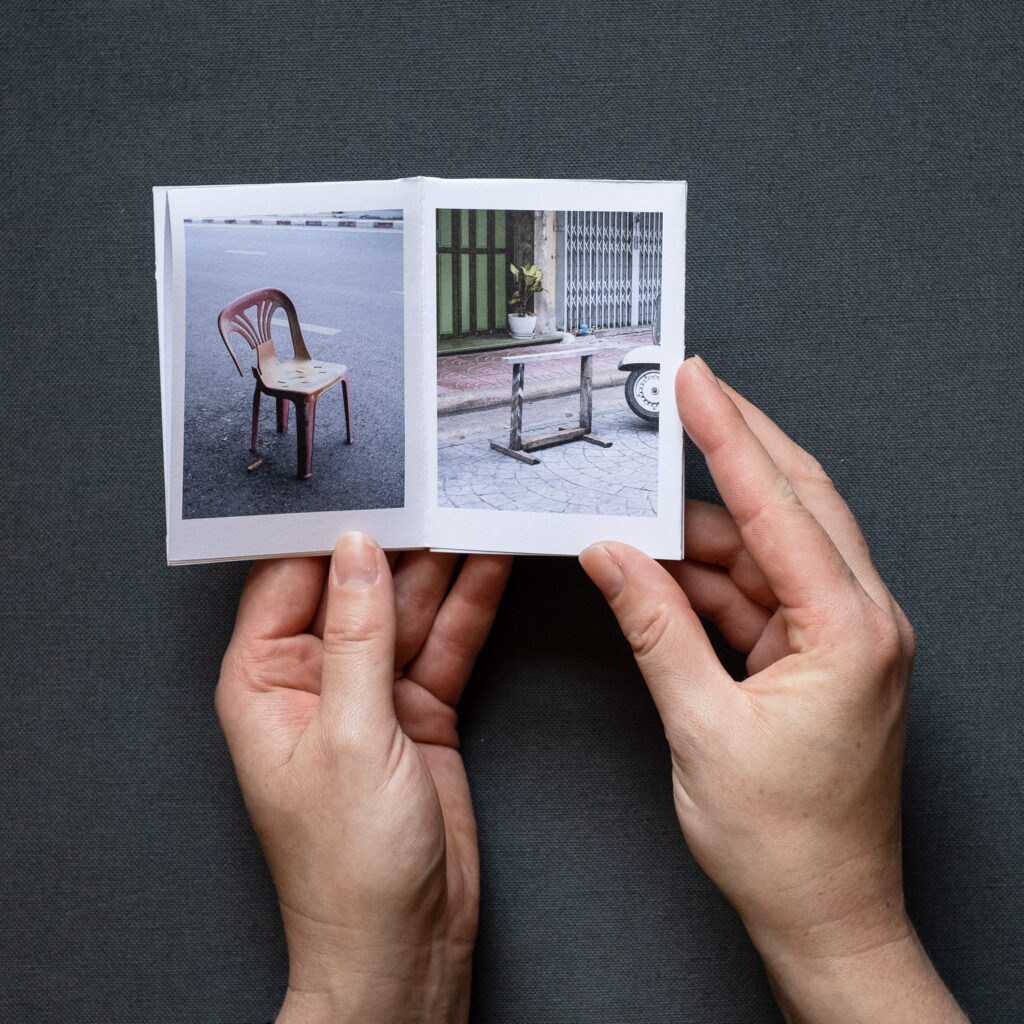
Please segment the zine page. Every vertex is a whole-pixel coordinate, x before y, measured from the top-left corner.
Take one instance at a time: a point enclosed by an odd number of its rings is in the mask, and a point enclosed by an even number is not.
[[[682,436],[669,381],[683,357],[685,183],[422,179],[392,181],[154,189],[154,204],[169,563],[182,563],[330,552],[338,533],[358,528],[388,547],[575,555],[595,539],[623,539],[660,558],[680,557],[682,533]]]
[[[423,343],[437,377],[426,398],[435,456],[431,463],[431,545],[436,548],[574,555],[598,540],[622,540],[661,558],[682,557],[682,433],[671,384],[683,356],[685,184],[662,182],[426,180],[423,194],[425,294],[436,300],[423,321]],[[517,298],[530,315],[521,329],[516,322]]]
[[[421,429],[426,360],[421,343],[416,201],[420,186],[414,181],[393,181],[167,189],[155,191],[157,224],[164,218],[170,258],[158,248],[158,280],[162,281],[165,402],[168,407],[168,560],[172,563],[254,558],[330,551],[341,531],[362,529],[388,548],[427,546],[423,506],[427,460]]]

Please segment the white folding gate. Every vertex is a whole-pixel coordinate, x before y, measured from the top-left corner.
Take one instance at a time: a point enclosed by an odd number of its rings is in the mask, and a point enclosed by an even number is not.
[[[561,271],[557,308],[559,323],[570,330],[585,324],[592,330],[652,324],[660,298],[662,255],[662,213],[567,211],[558,215],[558,243]]]

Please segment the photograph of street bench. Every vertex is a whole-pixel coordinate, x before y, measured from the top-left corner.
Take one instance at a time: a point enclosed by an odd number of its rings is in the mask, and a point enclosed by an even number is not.
[[[658,456],[657,371],[649,372],[648,406],[639,417],[627,399],[628,356],[637,351],[657,353],[662,281],[662,214],[654,212],[555,210],[438,209],[436,221],[438,468],[438,503],[442,508],[656,517],[658,502]]]

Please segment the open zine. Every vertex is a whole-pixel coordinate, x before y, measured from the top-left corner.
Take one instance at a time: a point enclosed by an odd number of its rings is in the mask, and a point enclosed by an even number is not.
[[[659,558],[679,558],[682,550],[682,435],[671,382],[683,358],[685,183],[548,180],[409,180],[154,189],[155,226],[169,563],[181,563],[328,552],[344,530],[363,530],[385,547],[574,555],[596,540],[624,540]]]

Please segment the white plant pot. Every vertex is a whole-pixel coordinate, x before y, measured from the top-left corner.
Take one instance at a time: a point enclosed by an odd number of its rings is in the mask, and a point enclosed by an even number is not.
[[[508,314],[508,326],[510,335],[516,339],[527,339],[532,337],[536,327],[537,319],[536,315],[516,316],[518,315]]]

